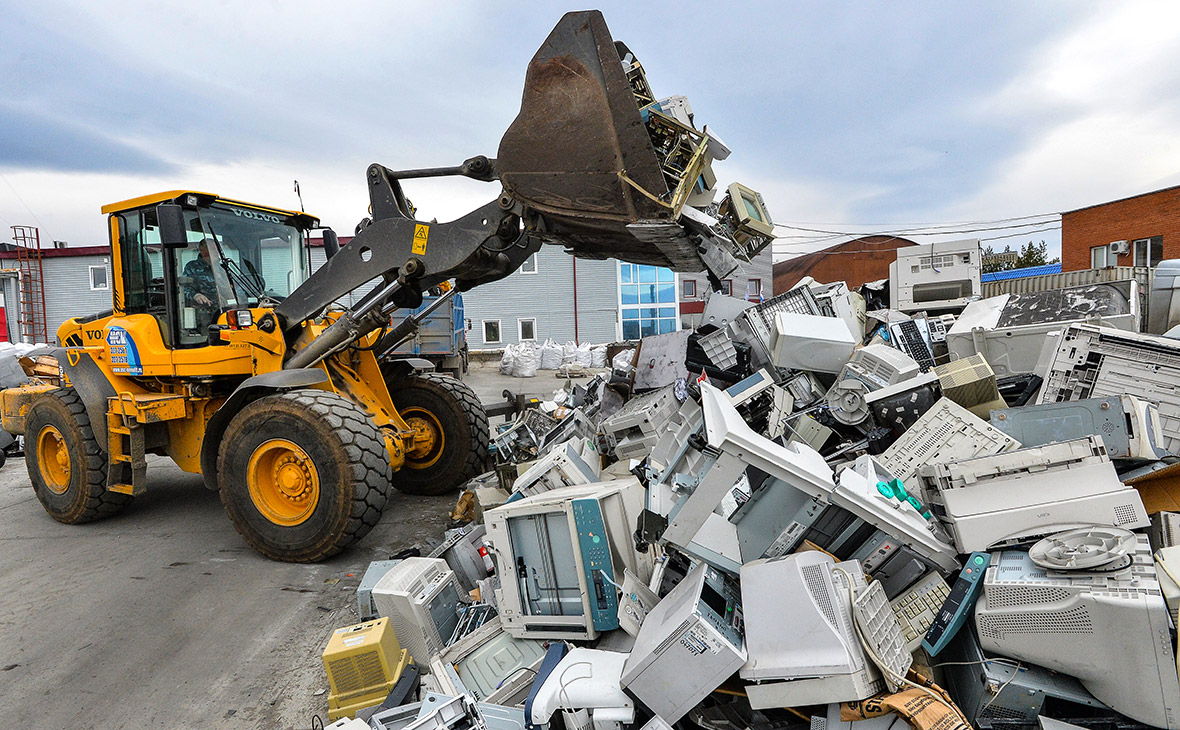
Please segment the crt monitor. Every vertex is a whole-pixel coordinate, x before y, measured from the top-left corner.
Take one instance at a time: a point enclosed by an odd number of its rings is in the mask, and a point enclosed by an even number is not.
[[[762,199],[761,195],[755,191],[738,183],[733,183],[728,188],[729,207],[740,229],[744,229],[752,235],[761,235],[766,236],[773,235],[774,225]]]

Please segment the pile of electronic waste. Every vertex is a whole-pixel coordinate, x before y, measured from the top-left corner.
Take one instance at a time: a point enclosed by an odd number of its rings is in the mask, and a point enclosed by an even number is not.
[[[1176,627],[1180,593],[1180,502],[1169,489],[1180,444],[1180,341],[1138,333],[1126,307],[1078,312],[1078,302],[1105,302],[1108,293],[1009,295],[936,314],[885,308],[866,311],[865,297],[845,285],[808,282],[761,304],[713,295],[697,330],[645,338],[627,366],[526,409],[493,437],[498,469],[471,482],[464,495],[471,524],[450,531],[432,555],[371,564],[358,593],[360,624],[336,630],[323,656],[332,688],[328,707],[341,728],[539,730],[845,728],[1180,728]]]

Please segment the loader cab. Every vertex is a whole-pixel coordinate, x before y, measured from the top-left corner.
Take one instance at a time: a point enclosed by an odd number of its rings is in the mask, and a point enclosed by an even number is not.
[[[124,314],[151,314],[157,321],[165,345],[172,349],[198,347],[208,344],[208,328],[227,310],[273,306],[304,282],[311,273],[307,231],[318,223],[313,217],[301,213],[257,206],[202,193],[173,191],[103,207],[103,211],[110,214],[113,252],[118,264],[113,295],[114,311]],[[187,242],[162,245],[156,205],[172,201],[182,205]]]

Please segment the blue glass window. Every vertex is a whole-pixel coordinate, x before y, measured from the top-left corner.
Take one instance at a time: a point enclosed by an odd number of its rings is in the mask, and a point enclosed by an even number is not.
[[[676,331],[678,322],[677,294],[675,273],[669,269],[654,266],[620,263],[619,283],[623,340],[630,340],[658,334],[664,334]]]

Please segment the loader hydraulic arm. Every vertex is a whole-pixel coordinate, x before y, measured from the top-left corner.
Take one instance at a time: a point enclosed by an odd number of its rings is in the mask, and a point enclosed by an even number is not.
[[[399,183],[401,179],[459,175],[487,181],[496,179],[495,162],[481,156],[469,159],[460,166],[398,171],[373,163],[367,171],[372,218],[355,236],[274,310],[287,337],[293,337],[305,321],[318,315],[330,304],[377,277],[381,281],[352,308],[345,312],[314,340],[295,352],[283,365],[287,369],[311,366],[387,323],[393,310],[420,305],[423,290],[454,278],[460,291],[505,277],[517,269],[543,242],[521,226],[521,206],[505,195],[452,222],[439,224],[415,220]]]

